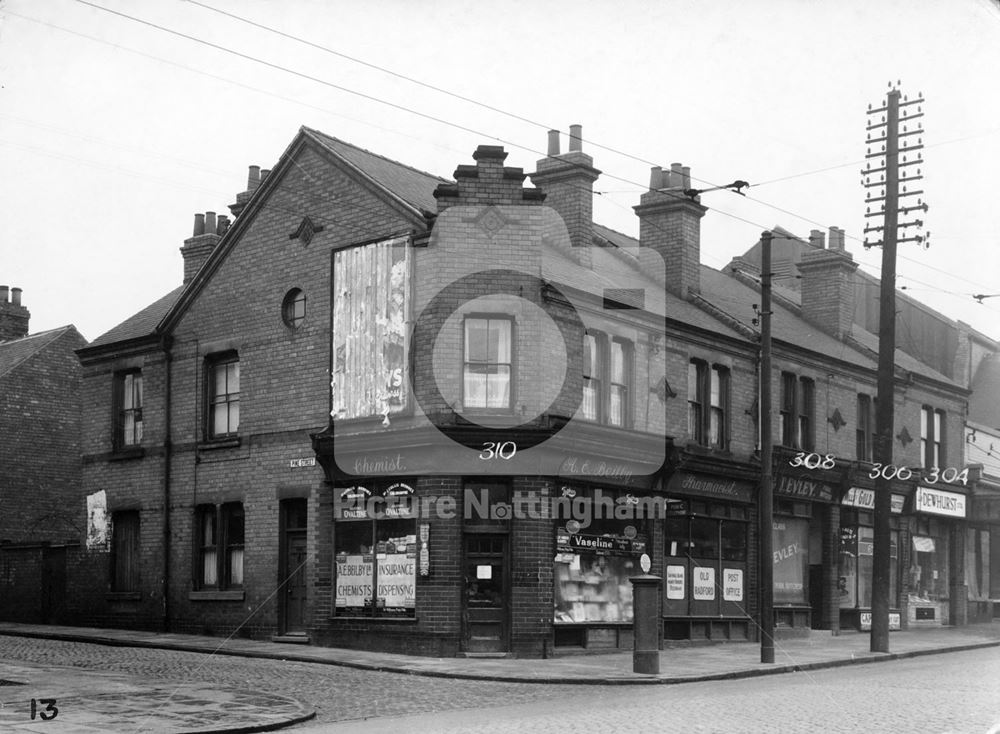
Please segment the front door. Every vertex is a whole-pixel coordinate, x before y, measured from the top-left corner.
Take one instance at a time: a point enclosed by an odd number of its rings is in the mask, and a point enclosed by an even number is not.
[[[303,632],[306,628],[306,612],[307,590],[306,578],[307,542],[306,502],[303,498],[282,501],[283,566],[281,570],[281,616],[283,633]]]
[[[43,552],[43,562],[44,570],[42,582],[42,620],[48,624],[57,624],[63,621],[65,614],[66,582],[66,547],[44,547]]]
[[[507,568],[507,536],[494,534],[467,534],[464,538],[464,628],[463,633],[464,651],[472,653],[503,653],[509,650],[508,608],[509,586]]]

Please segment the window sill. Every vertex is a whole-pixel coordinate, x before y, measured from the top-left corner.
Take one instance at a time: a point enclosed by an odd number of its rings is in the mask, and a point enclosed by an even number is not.
[[[145,449],[140,446],[134,447],[114,449],[108,457],[108,461],[123,461],[139,459],[143,458],[145,455]]]
[[[187,598],[192,601],[243,601],[245,598],[245,592],[242,588],[237,590],[212,590],[190,591]]]
[[[113,591],[106,593],[105,597],[108,602],[128,602],[132,601],[137,602],[141,600],[141,592],[135,591],[126,592],[122,591],[117,592]]]
[[[207,451],[239,447],[241,444],[241,437],[230,437],[232,438],[212,439],[205,441],[199,442],[198,447],[198,451]]]
[[[400,624],[409,623],[415,623],[419,620],[415,617],[376,617],[365,615],[340,615],[329,617],[330,621],[339,621],[337,620],[357,622],[360,621],[380,623]]]

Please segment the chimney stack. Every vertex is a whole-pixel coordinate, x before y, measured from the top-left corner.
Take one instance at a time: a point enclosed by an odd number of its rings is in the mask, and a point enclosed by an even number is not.
[[[30,313],[21,303],[22,289],[17,287],[11,288],[5,285],[0,287],[0,342],[17,339],[27,336],[30,317]],[[11,298],[8,302],[8,293]]]
[[[548,156],[537,161],[535,172],[530,175],[533,184],[546,194],[545,203],[556,211],[565,223],[572,247],[581,249],[575,253],[581,262],[587,263],[587,249],[593,244],[593,184],[602,173],[593,166],[593,158],[582,151],[582,126],[578,124],[570,125],[569,150],[563,154],[559,154],[559,130],[548,131]]]
[[[821,230],[814,229],[810,231],[809,243],[816,249],[825,249],[825,235]],[[832,236],[831,238],[831,245],[832,243]]]
[[[801,276],[801,293],[802,315],[807,320],[838,339],[843,339],[850,334],[854,317],[855,305],[855,292],[854,273],[858,266],[843,245],[843,230],[836,227],[830,227],[830,248],[811,250],[803,253],[798,265]]]
[[[708,209],[700,203],[699,197],[688,197],[682,192],[690,187],[690,168],[675,162],[667,172],[655,166],[651,171],[650,190],[640,196],[640,204],[633,207],[640,220],[640,244],[645,247],[651,247],[662,255],[666,271],[666,289],[677,296],[686,299],[690,294],[700,292],[700,220]]]
[[[262,171],[259,165],[251,165],[249,168],[246,190],[237,194],[235,203],[229,205],[230,211],[234,219],[238,217],[255,191],[259,188],[270,171]]]
[[[194,224],[193,235],[185,241],[180,250],[184,260],[184,276],[183,283],[188,284],[211,254],[228,227],[228,219],[225,215],[220,216],[217,221],[215,212],[207,212],[194,214]]]

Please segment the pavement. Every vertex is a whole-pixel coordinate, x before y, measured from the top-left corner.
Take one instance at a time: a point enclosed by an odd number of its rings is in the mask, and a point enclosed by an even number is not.
[[[545,660],[505,658],[433,658],[272,642],[153,632],[0,622],[0,635],[42,638],[138,648],[177,650],[219,655],[328,664],[376,671],[445,678],[494,681],[594,685],[667,684],[743,678],[856,664],[865,664],[963,650],[1000,646],[1000,619],[989,624],[915,629],[890,633],[888,653],[871,653],[869,633],[814,631],[806,638],[775,640],[775,663],[761,663],[759,643],[739,642],[675,645],[660,651],[659,674],[634,674],[631,652],[562,656]],[[79,734],[108,731],[159,732],[244,732],[273,730],[308,720],[314,713],[309,707],[289,697],[266,692],[231,689],[212,684],[176,683],[73,668],[0,665],[0,732],[69,732]],[[57,719],[42,717],[51,713],[45,700],[56,698]],[[35,700],[36,719],[30,719],[30,700]]]

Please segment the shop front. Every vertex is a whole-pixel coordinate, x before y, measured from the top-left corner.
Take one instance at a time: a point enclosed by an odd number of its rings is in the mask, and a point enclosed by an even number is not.
[[[914,495],[914,512],[911,556],[908,571],[908,621],[910,626],[930,626],[964,624],[967,592],[965,584],[964,554],[967,498],[964,493],[918,485]]]
[[[851,487],[842,499],[837,565],[837,594],[841,628],[848,629],[867,630],[871,628],[872,582],[873,577],[875,489],[860,487]],[[902,616],[900,590],[901,568],[904,548],[901,540],[906,536],[906,525],[902,515],[906,500],[904,492],[893,492],[891,499],[890,584],[890,602],[889,625],[891,630],[901,629]]]
[[[664,638],[668,640],[745,640],[753,638],[753,613],[750,607],[751,576],[750,549],[754,541],[752,504],[755,486],[751,481],[691,471],[676,472],[667,485],[671,500],[663,527],[663,612]]]
[[[665,515],[668,504],[666,498],[644,491],[630,491],[578,484],[560,484],[551,501],[554,530],[555,553],[553,570],[554,644],[557,653],[573,650],[627,649],[632,646],[633,607],[630,577],[640,574],[640,557],[650,552],[650,541],[655,523]]]

